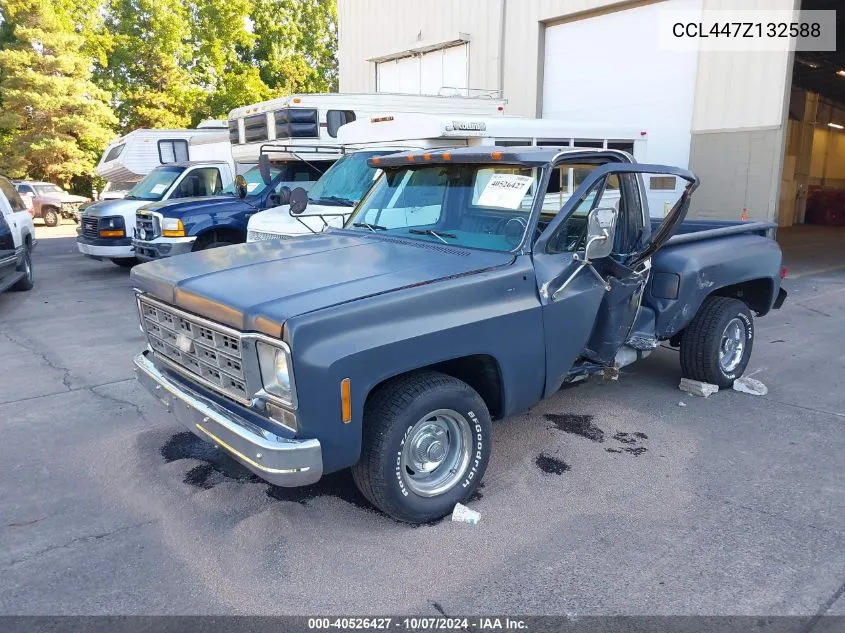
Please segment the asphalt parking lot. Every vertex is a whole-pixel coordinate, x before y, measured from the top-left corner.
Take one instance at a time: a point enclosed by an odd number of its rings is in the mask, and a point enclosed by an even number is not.
[[[764,398],[724,391],[705,400],[680,393],[677,352],[665,348],[625,371],[617,383],[596,380],[560,392],[527,414],[496,424],[493,455],[482,489],[470,505],[482,514],[477,527],[445,521],[417,528],[398,524],[369,508],[343,472],[305,490],[270,488],[186,432],[134,382],[130,360],[143,347],[126,269],[82,258],[76,251],[71,224],[53,230],[38,227],[40,242],[34,258],[36,286],[32,292],[0,294],[0,614],[309,614],[318,613],[523,614],[845,614],[845,396],[841,387],[845,369],[845,269],[832,266],[785,281],[790,297],[782,310],[758,321],[750,372],[770,387]]]

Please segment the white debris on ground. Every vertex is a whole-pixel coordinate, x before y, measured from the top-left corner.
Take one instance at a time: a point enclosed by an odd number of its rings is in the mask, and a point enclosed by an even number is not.
[[[457,503],[453,511],[451,518],[452,521],[463,522],[472,525],[476,525],[480,519],[480,513],[469,508],[461,503]]]
[[[736,391],[757,396],[762,396],[768,394],[768,389],[766,385],[760,381],[749,377],[742,377],[734,381],[733,388]]]
[[[713,384],[686,378],[682,378],[679,385],[679,389],[694,395],[704,397],[709,397],[710,395],[719,391],[718,385]]]
[[[685,402],[681,401],[679,401],[678,404],[679,407],[685,407],[688,405]]]

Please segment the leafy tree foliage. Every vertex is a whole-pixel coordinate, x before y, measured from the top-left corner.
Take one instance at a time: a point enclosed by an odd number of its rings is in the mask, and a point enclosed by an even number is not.
[[[72,16],[64,10],[61,4],[36,0],[0,0],[0,11],[3,19],[0,56],[0,170],[11,176],[41,178],[64,184],[69,183],[73,177],[90,173],[105,145],[112,136],[117,121],[108,104],[109,95],[92,82],[90,58],[84,53],[85,39],[74,30]]]

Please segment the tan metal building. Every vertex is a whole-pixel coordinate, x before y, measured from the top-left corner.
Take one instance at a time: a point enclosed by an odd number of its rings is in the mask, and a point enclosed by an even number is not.
[[[657,34],[661,11],[669,7],[693,12],[716,9],[795,9],[800,0],[390,0],[338,0],[340,92],[455,92],[469,95],[489,91],[508,99],[507,114],[643,127],[648,139],[648,161],[687,165],[700,175],[703,184],[694,198],[694,216],[739,220],[744,211],[749,219],[770,219],[792,224],[794,196],[782,202],[778,198],[786,161],[793,171],[801,159],[785,161],[793,59],[787,39],[778,50],[759,52],[666,51]],[[812,149],[798,145],[797,152],[809,155]]]

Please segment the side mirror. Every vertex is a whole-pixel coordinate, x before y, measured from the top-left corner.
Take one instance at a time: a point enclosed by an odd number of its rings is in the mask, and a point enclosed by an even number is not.
[[[242,199],[246,197],[248,190],[247,182],[243,175],[238,174],[235,178],[234,184],[235,192],[238,197]]]
[[[585,251],[585,262],[606,257],[612,252],[618,215],[618,210],[610,207],[600,207],[592,210],[588,216],[587,239]]]
[[[261,154],[259,157],[259,171],[262,179],[265,185],[269,185],[272,180],[272,176],[270,168],[270,162],[269,158],[267,154]]]
[[[300,215],[306,209],[308,202],[308,194],[303,188],[297,187],[290,192],[289,201],[290,209],[290,213],[294,215]]]

